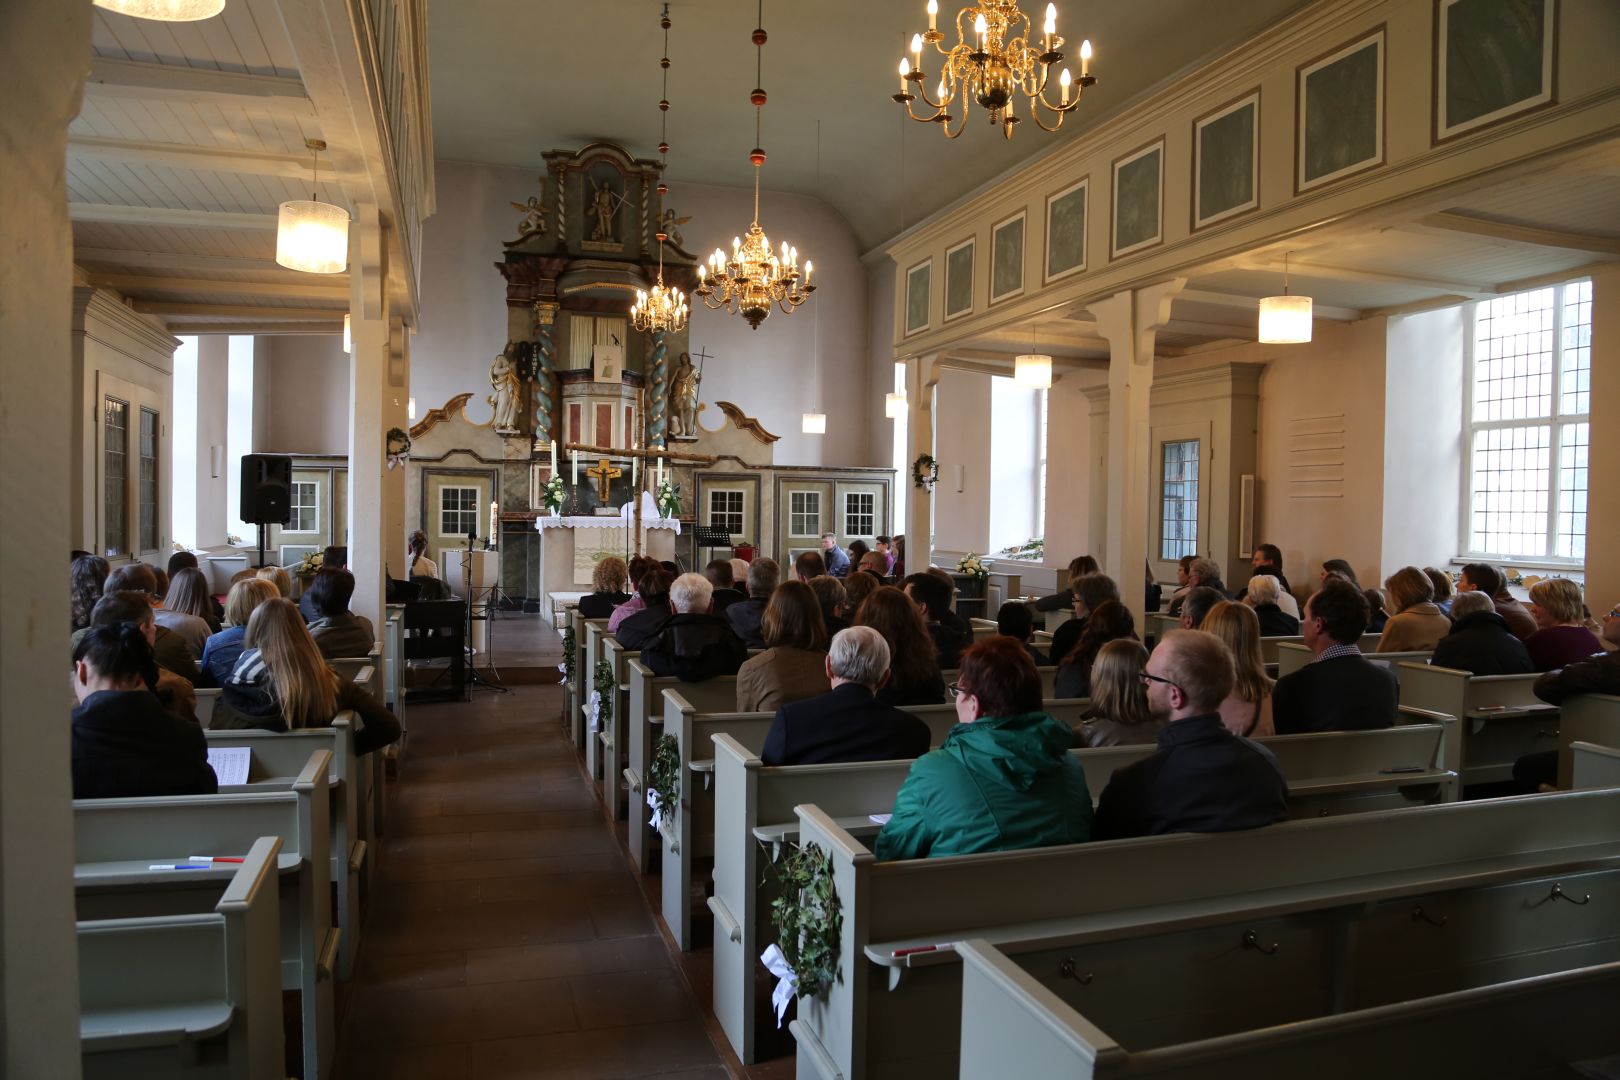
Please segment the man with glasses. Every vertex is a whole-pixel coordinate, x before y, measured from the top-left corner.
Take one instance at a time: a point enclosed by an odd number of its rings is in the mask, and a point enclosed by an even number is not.
[[[1226,644],[1213,635],[1202,631],[1168,631],[1138,677],[1145,683],[1149,711],[1162,723],[1156,754],[1114,772],[1099,801],[1093,829],[1094,840],[1185,832],[1224,832],[1254,828],[1287,819],[1287,788],[1271,752],[1257,744],[1232,734],[1219,717],[1219,705],[1230,693],[1236,678],[1234,661]]]
[[[1370,622],[1370,605],[1360,589],[1346,581],[1330,575],[1307,601],[1300,624],[1305,645],[1315,654],[1312,661],[1278,681],[1273,692],[1273,714],[1277,734],[1384,728],[1394,725],[1398,707],[1398,687],[1394,671],[1363,658],[1357,644]]]

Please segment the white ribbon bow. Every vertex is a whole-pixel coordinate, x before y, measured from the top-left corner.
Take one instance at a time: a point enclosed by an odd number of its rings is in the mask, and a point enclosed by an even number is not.
[[[778,981],[772,992],[772,1005],[777,1017],[777,1028],[781,1028],[787,1007],[796,995],[797,985],[797,977],[778,945],[772,944],[760,955],[760,961]]]
[[[656,830],[660,827],[662,817],[655,791],[649,789],[647,793],[646,802],[651,811],[649,826]]]
[[[599,726],[599,713],[601,701],[600,692],[593,688],[588,696],[585,707],[589,722],[589,730],[593,732],[597,731]]]

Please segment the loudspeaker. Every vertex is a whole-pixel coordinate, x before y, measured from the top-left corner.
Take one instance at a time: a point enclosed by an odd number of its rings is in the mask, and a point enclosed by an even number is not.
[[[247,523],[287,525],[290,520],[290,490],[292,462],[290,456],[280,455],[248,454],[241,459],[240,502],[240,519]]]

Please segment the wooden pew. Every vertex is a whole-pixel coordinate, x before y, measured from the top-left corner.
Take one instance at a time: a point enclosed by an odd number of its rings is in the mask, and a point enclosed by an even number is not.
[[[278,1080],[284,1076],[277,872],[280,840],[268,836],[255,841],[227,881],[215,884],[217,899],[207,913],[86,921],[77,923],[81,1057],[85,1080],[154,1080],[197,1076],[230,1080]]]
[[[1314,657],[1301,638],[1262,638],[1262,646],[1269,641],[1277,642],[1274,659],[1277,664],[1276,678],[1280,678],[1307,665]],[[1433,651],[1417,651],[1415,652],[1367,653],[1366,657],[1369,661],[1386,665],[1392,668],[1401,662],[1428,663]]]
[[[209,747],[246,747],[252,751],[248,784],[241,787],[221,787],[222,793],[268,790],[291,790],[311,753],[322,749],[331,751],[329,780],[330,808],[329,858],[336,897],[335,909],[340,938],[338,977],[345,981],[352,977],[361,939],[360,884],[365,869],[376,851],[362,835],[359,806],[359,762],[354,750],[352,713],[343,713],[327,728],[301,729],[284,733],[256,730],[206,731]]]
[[[206,730],[210,725],[214,709],[223,691],[218,688],[195,687],[194,692],[196,700],[195,715],[199,724]]]
[[[566,608],[566,618],[574,633],[574,654],[572,658],[575,674],[574,681],[566,685],[565,708],[562,717],[564,729],[572,736],[572,726],[582,704],[588,682],[583,664],[584,650],[584,616],[575,604]]]
[[[1620,787],[1620,748],[1578,741],[1570,745],[1571,759],[1571,786],[1576,789],[1607,788]]]
[[[588,753],[587,742],[590,730],[590,718],[586,715],[585,708],[595,684],[596,663],[603,658],[601,641],[607,634],[608,619],[585,619],[583,623],[583,634],[581,638],[580,682],[577,694],[579,706],[571,721],[571,737],[577,750],[583,755]]]
[[[1483,981],[1617,959],[1617,905],[1583,905],[1579,896],[1620,891],[1620,788],[1291,821],[1251,832],[1158,837],[1011,852],[882,863],[818,806],[799,806],[801,842],[828,853],[843,918],[837,948],[839,973],[825,1001],[800,1000],[793,1028],[800,1077],[955,1076],[961,997],[959,957],[937,945],[981,937],[1010,955],[1026,954],[1097,981],[1106,1012],[1093,1019],[1127,1044],[1176,1039],[1216,1015],[1242,1020],[1293,1009],[1287,1019],[1308,1021],[1342,1001],[1356,1007],[1449,990],[1462,980]],[[1255,983],[1237,979],[1258,970]]]
[[[1620,696],[1593,694],[1572,697],[1565,700],[1561,707],[1559,731],[1558,787],[1565,789],[1581,785],[1575,783],[1573,773],[1573,754],[1571,748],[1575,742],[1580,741],[1603,747],[1620,748]]]
[[[602,641],[605,657],[613,669],[616,688],[610,722],[598,725],[597,739],[602,760],[599,794],[612,821],[624,821],[627,816],[624,782],[624,770],[628,762],[626,735],[630,696],[628,660],[639,658],[639,652],[626,650],[614,637],[608,636]]]
[[[752,979],[761,936],[769,933],[765,918],[773,892],[762,870],[783,842],[797,839],[796,805],[816,804],[854,838],[868,844],[881,828],[870,816],[888,812],[911,766],[910,761],[767,767],[758,758],[758,748],[727,734],[712,735],[715,746],[715,894],[708,902],[714,917],[714,1012],[743,1063],[752,1064],[755,1054]],[[1456,775],[1445,768],[1447,736],[1454,731],[1455,720],[1441,716],[1435,724],[1368,731],[1279,736],[1259,741],[1273,752],[1289,784],[1292,817],[1311,817],[1385,809],[1456,798]],[[1116,770],[1153,752],[1153,745],[1071,750],[1082,765],[1094,803]]]
[[[385,749],[388,764],[396,776],[399,766],[405,758],[409,741],[409,733],[404,694],[403,617],[404,604],[390,604],[385,606],[385,620],[381,645],[383,660],[381,669],[384,704],[401,724],[401,738]]]
[[[1620,962],[1518,979],[1212,1037],[1128,1049],[1090,1018],[1053,989],[1060,980],[1040,977],[984,939],[974,939],[954,946],[962,964],[960,1075],[965,1080],[1002,1080],[1013,1061],[1020,1075],[1099,1080],[1120,1080],[1147,1072],[1167,1080],[1243,1080],[1255,1077],[1312,1076],[1376,1076],[1410,1080],[1463,1075],[1475,1080],[1516,1080],[1528,1076],[1576,1075],[1568,1069],[1573,1060],[1602,1058],[1620,1051],[1620,1027],[1611,1022],[1620,1002]]]
[[[1058,669],[1056,665],[1037,666],[1036,670],[1041,679],[1042,694],[1043,700],[1052,700],[1056,699],[1055,688],[1055,681]],[[942,680],[947,687],[958,680],[960,669],[941,669]]]
[[[1165,612],[1145,613],[1142,638],[1146,646],[1151,650],[1164,635],[1168,631],[1180,628],[1180,618],[1179,614],[1173,616]]]
[[[1396,664],[1401,704],[1459,717],[1461,772],[1463,786],[1511,780],[1513,762],[1523,755],[1557,748],[1559,709],[1536,699],[1531,689],[1538,675],[1474,676],[1467,672],[1408,661]]]
[[[174,797],[84,800],[74,801],[75,883],[79,919],[145,917],[212,910],[220,885],[234,873],[229,863],[201,871],[150,871],[150,865],[184,862],[189,855],[237,855],[246,853],[260,836],[279,837],[281,988],[301,993],[304,1075],[311,1080],[330,1075],[334,1042],[333,979],[341,932],[331,925],[329,842],[329,751],[317,751],[289,790]]]

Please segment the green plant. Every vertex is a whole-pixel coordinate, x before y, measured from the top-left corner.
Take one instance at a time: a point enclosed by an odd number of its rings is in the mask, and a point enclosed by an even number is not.
[[[577,660],[577,640],[574,626],[571,621],[564,628],[562,639],[564,656],[563,670],[565,683],[571,686],[575,686],[575,667]]]
[[[677,518],[681,512],[680,489],[666,478],[659,483],[656,495],[656,500],[661,516],[665,518]]]
[[[1044,538],[1037,537],[1026,541],[1022,544],[1003,549],[995,554],[998,558],[1002,558],[1039,563],[1044,560]]]
[[[786,853],[768,867],[779,887],[779,895],[771,903],[771,922],[776,931],[778,948],[794,971],[797,995],[825,1001],[833,983],[839,980],[839,946],[842,924],[841,904],[834,884],[830,859],[821,849],[812,845],[789,844]]]
[[[649,789],[651,806],[663,821],[672,821],[679,797],[679,785],[680,759],[678,738],[672,734],[663,734],[657,739],[649,771]]]
[[[931,455],[923,453],[914,461],[912,468],[912,479],[916,487],[931,491],[938,479],[939,468],[936,459]]]
[[[561,476],[554,476],[540,488],[540,495],[544,508],[548,510],[560,510],[566,500],[566,493]]]
[[[612,723],[614,702],[617,686],[613,665],[605,659],[598,662],[594,675],[594,687],[598,695],[597,731],[607,728]]]

